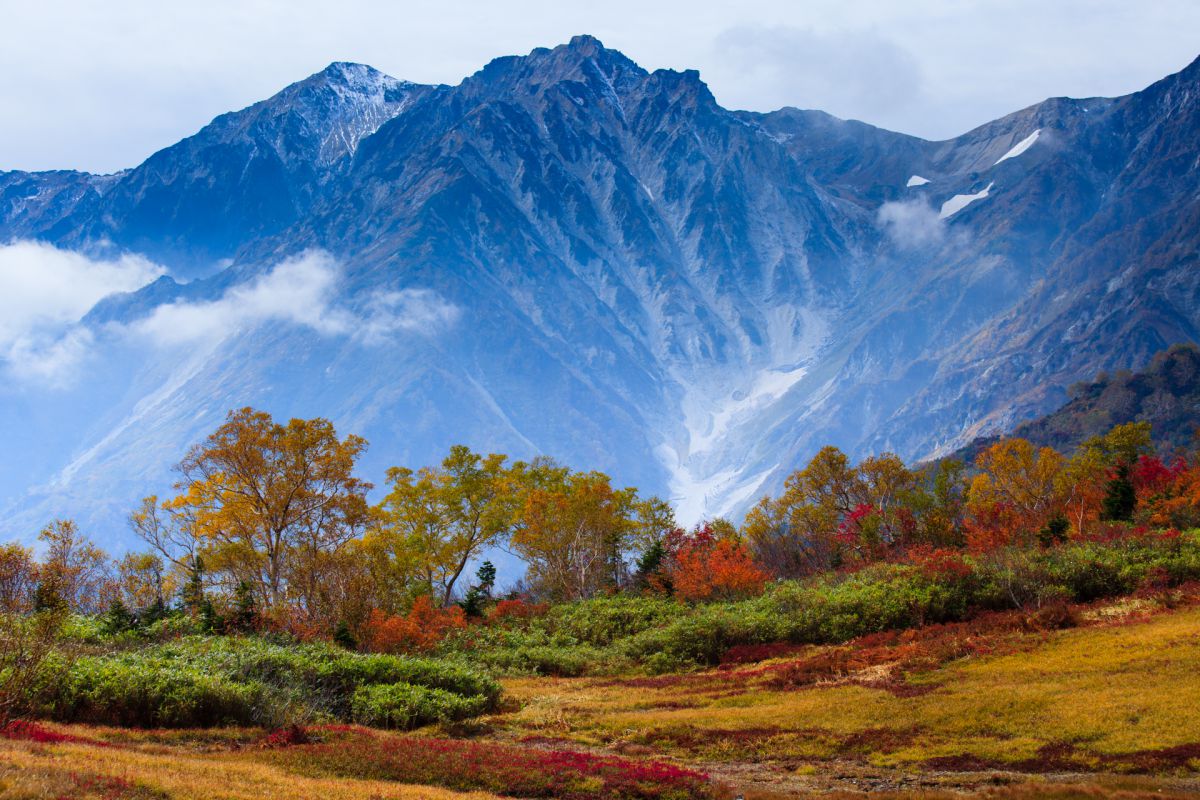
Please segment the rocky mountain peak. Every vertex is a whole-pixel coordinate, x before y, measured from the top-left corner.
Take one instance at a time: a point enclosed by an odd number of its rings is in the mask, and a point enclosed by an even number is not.
[[[118,503],[117,528],[130,504],[155,486],[114,484],[158,476],[229,407],[250,404],[280,415],[325,416],[372,441],[370,475],[390,466],[434,463],[453,442],[523,458],[546,453],[668,497],[688,522],[704,514],[738,514],[826,443],[857,457],[890,450],[910,459],[947,449],[1053,407],[1070,383],[1101,368],[1136,367],[1166,345],[1200,336],[1195,144],[1200,116],[1193,113],[1198,65],[1129,98],[1041,103],[944,142],[929,142],[811,111],[725,112],[695,71],[646,70],[591,36],[553,47],[495,60],[457,86],[425,87],[396,80],[365,65],[339,61],[243,111],[234,112],[97,188],[93,175],[0,173],[0,240],[34,238],[83,252],[98,240],[165,264],[173,277],[99,305],[89,323],[91,355],[74,392],[45,401],[68,411],[35,430],[21,409],[33,390],[0,391],[0,434],[42,458],[28,473],[0,478],[8,523],[34,530],[47,518]],[[212,351],[163,351],[149,360],[116,334],[157,309],[236,315],[254,288],[292,258],[314,252],[337,296],[321,298],[329,315],[252,314]],[[64,445],[56,451],[38,445],[48,430]]]

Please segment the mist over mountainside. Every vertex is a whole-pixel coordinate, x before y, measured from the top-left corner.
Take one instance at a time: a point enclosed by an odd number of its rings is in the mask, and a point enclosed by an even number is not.
[[[827,442],[858,456],[889,449],[910,460],[937,456],[1062,405],[1068,386],[1103,369],[1137,368],[1172,343],[1197,340],[1200,326],[1200,61],[1138,93],[1117,99],[1051,99],[944,142],[930,142],[812,111],[738,112],[720,107],[696,72],[648,71],[586,35],[559,47],[495,60],[457,86],[419,86],[340,62],[118,174],[0,172],[0,257],[51,275],[70,256],[146,283],[134,291],[97,297],[89,311],[0,330],[7,380],[0,394],[0,430],[7,456],[0,465],[0,533],[28,540],[53,515],[72,515],[113,545],[127,539],[123,518],[143,494],[170,486],[170,466],[233,407],[255,405],[279,417],[321,415],[371,441],[360,472],[379,482],[386,466],[432,464],[455,442],[523,458],[544,453],[670,498],[688,523],[703,515],[738,514]]]

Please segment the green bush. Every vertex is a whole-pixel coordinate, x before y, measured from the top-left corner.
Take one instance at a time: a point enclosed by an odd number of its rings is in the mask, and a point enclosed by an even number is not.
[[[457,721],[477,716],[489,708],[488,700],[481,695],[465,696],[443,690],[404,683],[393,683],[362,686],[356,690],[352,698],[351,714],[354,721],[376,727],[408,729],[435,722]]]
[[[270,726],[324,719],[349,720],[356,717],[355,699],[364,687],[398,685],[435,693],[437,698],[454,697],[463,700],[456,708],[485,710],[494,707],[500,695],[500,685],[483,673],[459,663],[381,655],[358,655],[327,645],[278,645],[257,638],[192,636],[168,643],[77,659],[46,703],[47,714],[61,720],[144,726],[183,727],[238,723]]]
[[[628,596],[597,597],[580,602],[555,606],[539,621],[547,632],[567,637],[576,642],[601,647],[610,645],[619,640],[662,625],[686,611],[687,607],[673,600]]]
[[[576,677],[591,673],[607,666],[613,666],[611,655],[608,651],[585,646],[569,646],[546,644],[520,644],[513,646],[482,651],[476,655],[478,659],[489,667],[507,674],[526,674],[561,677]]]
[[[640,598],[605,598],[560,606],[521,628],[476,634],[470,645],[472,656],[502,671],[573,675],[637,664],[654,673],[715,664],[729,647],[774,642],[832,644],[875,632],[965,619],[982,610],[1034,609],[1063,600],[1082,602],[1132,593],[1153,573],[1165,575],[1174,583],[1200,579],[1200,536],[1193,531],[1177,538],[1129,537],[1110,542],[1068,542],[1052,548],[1012,549],[964,560],[965,569],[929,573],[913,565],[880,563],[847,575],[829,574],[800,581],[777,582],[759,597],[741,601],[685,606],[672,601]]]

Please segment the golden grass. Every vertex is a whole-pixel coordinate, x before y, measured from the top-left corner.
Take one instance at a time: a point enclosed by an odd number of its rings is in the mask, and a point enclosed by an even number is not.
[[[522,709],[503,721],[517,731],[607,745],[644,744],[705,758],[771,757],[827,758],[858,754],[879,765],[908,765],[941,756],[970,755],[986,761],[1012,762],[1035,757],[1043,745],[1071,742],[1086,759],[1200,742],[1200,609],[1193,608],[1122,625],[1079,628],[1050,634],[1028,634],[1033,647],[1010,655],[964,659],[916,678],[933,691],[911,697],[863,685],[833,685],[781,691],[754,686],[714,684],[701,690],[682,685],[660,687],[592,679],[523,679],[506,682],[506,690],[521,701]]]
[[[391,800],[489,800],[497,796],[482,792],[464,793],[429,787],[401,785],[389,782],[302,777],[256,760],[254,751],[214,753],[196,753],[154,746],[151,750],[100,747],[87,744],[40,745],[0,740],[0,799],[103,796],[76,792],[71,776],[114,778],[134,784],[140,790],[135,797],[201,800],[361,800],[368,797]]]

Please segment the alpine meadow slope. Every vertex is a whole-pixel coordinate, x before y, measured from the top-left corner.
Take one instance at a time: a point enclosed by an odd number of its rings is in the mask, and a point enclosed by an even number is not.
[[[1105,369],[1139,368],[1172,343],[1197,340],[1200,326],[1200,158],[1200,61],[1136,94],[1114,99],[1050,99],[947,141],[931,142],[806,110],[753,113],[723,109],[695,72],[648,71],[590,36],[558,47],[495,60],[457,86],[421,86],[393,79],[363,65],[338,63],[114,175],[0,172],[0,263],[23,247],[19,268],[51,275],[65,255],[82,254],[99,266],[138,256],[146,286],[100,299],[81,320],[44,314],[0,335],[0,433],[11,456],[0,467],[0,531],[27,540],[53,515],[73,515],[110,544],[129,536],[122,519],[143,495],[170,484],[170,465],[231,408],[253,404],[277,416],[325,416],[371,442],[363,473],[378,479],[388,465],[433,463],[452,442],[523,457],[544,453],[660,494],[676,503],[682,520],[741,512],[827,442],[855,456],[890,449],[908,460],[939,456],[1062,405],[1070,385]]]

